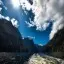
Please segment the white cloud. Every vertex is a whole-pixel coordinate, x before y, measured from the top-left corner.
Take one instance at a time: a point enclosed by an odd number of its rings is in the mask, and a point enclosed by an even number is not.
[[[4,3],[0,0],[0,5],[2,5]]]
[[[29,10],[31,9],[31,4],[27,1],[29,0],[20,0],[20,4],[25,11],[25,7],[28,11]]]
[[[6,17],[0,14],[0,19],[5,19],[9,21],[11,21],[12,25],[17,28],[18,28],[19,24],[18,26],[18,21],[16,19],[12,18],[11,20],[9,16],[6,16]]]
[[[12,20],[9,16],[5,16],[0,13],[0,20],[1,19],[5,19],[9,21],[11,21],[12,25],[17,28],[18,28],[19,24],[18,26],[18,21],[16,19],[12,18]],[[2,5],[3,6],[6,11],[7,9],[7,7],[3,4],[2,0],[0,0],[0,5]],[[0,7],[0,12],[2,11],[2,7]]]
[[[4,17],[4,16],[0,14],[0,19],[3,19]]]
[[[43,44],[39,44],[39,46],[43,46]]]
[[[14,8],[17,9],[20,7],[20,3],[19,0],[11,0],[11,2]]]
[[[33,24],[26,21],[25,21],[28,26],[29,27],[33,27],[34,25]]]
[[[0,6],[0,13],[2,9]]]
[[[5,19],[9,21],[10,21],[10,17],[6,16],[6,17],[0,14],[0,19]]]
[[[2,7],[0,7],[0,14],[2,10]],[[2,5],[2,1],[0,0],[0,5]]]
[[[56,32],[64,27],[64,0],[33,0],[33,4],[32,5],[27,1],[29,0],[20,0],[20,4],[26,13],[25,9],[30,10],[32,9],[32,12],[35,14],[34,21],[29,20],[31,21],[30,22],[26,22],[29,28],[30,27],[36,26],[36,30],[46,30],[47,28],[50,24],[50,22],[52,22],[53,23],[52,28],[50,35],[50,38],[51,40]],[[10,19],[13,25],[13,26],[18,27],[18,21],[13,18],[14,19]],[[2,1],[0,0],[0,5],[3,5]],[[4,16],[0,14],[0,19],[1,17],[4,18]],[[8,16],[7,15],[6,19],[9,20]],[[0,8],[1,11],[3,9],[1,8]],[[51,20],[52,20],[52,21],[48,21]],[[5,8],[5,7],[4,6],[4,8]],[[54,20],[55,21],[53,21],[53,20]]]
[[[34,21],[32,21],[32,24],[31,21],[27,23],[29,25],[29,27],[33,27],[33,26],[36,26],[36,28],[37,30],[46,30],[47,27],[49,26],[50,22],[49,20],[53,20],[51,21],[53,23],[52,29],[50,34],[50,39],[52,39],[54,35],[58,30],[62,29],[64,27],[64,0],[33,0],[33,4],[31,6],[30,3],[26,0],[26,2],[24,0],[21,0],[21,2],[22,4],[21,4],[24,10],[26,8],[28,10],[32,9],[32,11],[35,14]],[[27,3],[28,5],[26,5]],[[25,3],[23,4],[23,3]],[[24,2],[23,1],[24,1]],[[54,21],[53,21],[54,20]],[[48,21],[48,22],[47,21]]]
[[[7,9],[7,7],[3,4],[2,0],[0,0],[0,5],[2,5],[3,6],[6,11]],[[0,7],[1,9],[3,8],[1,7]]]
[[[30,20],[32,19],[30,17],[29,20],[30,22],[25,21],[28,26],[29,27],[33,27],[34,26],[34,22]]]
[[[6,16],[8,17],[3,17],[7,20],[10,21],[10,17]]]
[[[33,39],[35,39],[35,37],[29,36],[28,37],[28,38]]]
[[[52,30],[50,34],[50,39],[52,39],[53,38],[55,33],[58,33],[56,32],[64,27],[64,18],[62,16],[58,18],[56,22],[53,23]]]
[[[16,19],[12,18],[11,20],[13,27],[14,25],[17,29],[19,25],[18,26],[18,21]]]

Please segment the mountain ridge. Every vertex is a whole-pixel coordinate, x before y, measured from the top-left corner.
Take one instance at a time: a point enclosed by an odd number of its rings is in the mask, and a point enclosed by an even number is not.
[[[22,36],[17,28],[14,27],[11,22],[4,19],[0,19],[0,52],[28,52],[26,53],[33,55],[31,54],[38,53],[42,53],[50,55],[61,58],[64,58],[64,28],[63,28],[57,32],[54,36],[47,44],[42,46],[35,44],[34,43],[32,39],[28,38],[26,38],[22,39]]]

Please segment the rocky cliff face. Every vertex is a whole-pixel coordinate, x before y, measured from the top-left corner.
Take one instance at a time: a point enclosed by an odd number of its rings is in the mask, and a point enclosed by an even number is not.
[[[46,52],[54,56],[55,56],[59,57],[64,58],[64,28],[60,30],[54,35],[53,39],[51,39],[44,47],[43,45],[43,50],[42,48],[43,52],[45,52],[46,54]]]
[[[14,64],[15,63],[19,63],[20,64],[21,63],[22,64],[29,59],[29,57],[33,54],[38,52],[39,53],[40,52],[45,53],[52,56],[58,57],[64,59],[64,28],[58,31],[53,38],[53,39],[48,42],[45,46],[41,46],[34,44],[33,40],[29,38],[26,38],[22,39],[22,37],[20,33],[17,28],[14,27],[11,22],[3,19],[0,19],[0,64],[1,62],[4,63],[8,62],[10,64],[10,62]],[[40,58],[40,57],[36,55],[38,60],[40,59]],[[45,61],[45,58],[41,58],[41,59],[44,59]],[[44,57],[44,55],[42,56]],[[19,52],[21,53],[18,53]]]
[[[0,52],[25,52],[32,53],[36,52],[36,48],[32,39],[28,38],[26,38],[22,39],[22,37],[18,29],[13,26],[11,22],[4,19],[0,19]]]
[[[14,27],[11,22],[3,19],[0,19],[0,52],[19,52],[20,50],[20,46],[23,46],[23,41],[21,36],[17,28]]]

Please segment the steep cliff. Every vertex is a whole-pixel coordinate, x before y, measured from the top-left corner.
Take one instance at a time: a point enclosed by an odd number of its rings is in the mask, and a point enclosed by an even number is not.
[[[0,52],[20,52],[20,47],[23,46],[23,42],[22,37],[20,34],[20,33],[17,28],[14,27],[11,22],[4,19],[0,19]]]
[[[49,42],[44,46],[43,45],[42,52],[47,53],[56,57],[59,57],[64,58],[64,28],[60,30],[59,30]]]

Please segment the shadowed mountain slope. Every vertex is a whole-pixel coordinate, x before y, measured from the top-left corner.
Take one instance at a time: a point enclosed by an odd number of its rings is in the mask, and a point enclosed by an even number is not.
[[[19,31],[18,30],[18,29],[13,26],[11,22],[3,19],[0,19],[0,52],[10,52],[8,51],[13,52],[19,52],[20,50],[20,46],[23,46],[23,41]]]
[[[36,48],[32,39],[28,38],[26,38],[22,39],[22,37],[19,31],[16,27],[13,26],[11,22],[4,19],[0,19],[0,52],[25,52],[32,53],[36,52]]]
[[[44,53],[47,53],[54,56],[64,58],[64,27],[63,29],[59,30],[49,42],[44,46],[43,47],[42,49]]]

